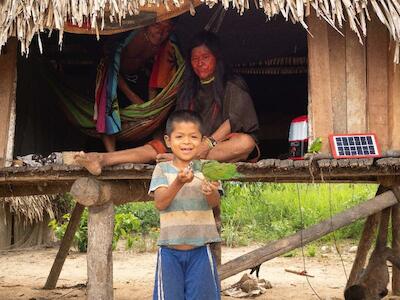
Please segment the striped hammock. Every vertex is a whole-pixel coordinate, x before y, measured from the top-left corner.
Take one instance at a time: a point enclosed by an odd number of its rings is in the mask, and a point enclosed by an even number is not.
[[[119,111],[122,123],[122,130],[116,134],[117,139],[123,141],[137,141],[149,136],[158,128],[167,117],[176,100],[177,92],[180,86],[185,64],[181,63],[176,72],[166,87],[153,99],[142,104],[133,104],[127,107],[123,108]],[[94,110],[93,106],[93,102],[83,97],[68,87],[63,85],[61,80],[57,80],[57,77],[45,71],[43,75],[52,89],[57,95],[62,108],[69,120],[86,134],[95,137],[101,136],[96,130],[96,123],[93,119]]]

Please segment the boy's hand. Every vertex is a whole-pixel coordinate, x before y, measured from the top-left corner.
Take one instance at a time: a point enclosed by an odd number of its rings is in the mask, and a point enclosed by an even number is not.
[[[213,193],[218,190],[220,183],[217,181],[211,181],[203,180],[202,185],[202,190],[203,194],[207,196],[212,194]]]
[[[193,170],[192,172],[191,168],[186,168],[184,169],[178,173],[177,179],[179,182],[183,184],[188,183],[192,181],[194,177]]]

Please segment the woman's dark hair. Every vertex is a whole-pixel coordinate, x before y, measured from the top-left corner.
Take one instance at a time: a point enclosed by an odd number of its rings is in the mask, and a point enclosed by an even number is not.
[[[169,137],[174,129],[173,125],[174,123],[187,122],[193,123],[197,125],[198,125],[200,131],[203,136],[204,134],[203,125],[203,121],[201,117],[197,112],[186,110],[177,110],[170,114],[166,124],[166,133]]]
[[[220,42],[219,38],[213,33],[206,31],[202,31],[194,36],[190,44],[186,58],[186,65],[183,77],[183,81],[184,83],[178,95],[178,100],[177,105],[178,109],[189,109],[191,102],[196,96],[201,85],[200,80],[194,72],[191,63],[191,53],[194,48],[204,45],[212,52],[216,59],[216,66],[214,84],[214,99],[220,108],[222,107],[223,96],[226,84],[231,75],[224,63]]]

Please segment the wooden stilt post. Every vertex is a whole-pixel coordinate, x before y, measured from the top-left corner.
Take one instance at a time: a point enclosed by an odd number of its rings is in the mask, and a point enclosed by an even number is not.
[[[128,202],[148,200],[147,192],[148,188],[145,183],[134,181],[100,181],[91,177],[86,178],[80,178],[75,181],[71,188],[71,194],[77,202],[89,207],[88,238],[87,263],[88,277],[87,300],[113,300],[113,274],[112,251],[112,243],[114,227],[114,204],[120,204]]]
[[[52,267],[46,282],[44,289],[55,289],[60,274],[67,255],[71,246],[74,236],[79,224],[82,213],[85,207],[78,203],[77,202],[74,208],[69,222],[58,252],[55,259]]]
[[[349,277],[346,287],[354,285],[359,275],[362,271],[365,265],[368,253],[371,247],[373,241],[375,237],[375,234],[379,218],[379,212],[368,217],[365,222],[362,234],[358,246],[357,251]]]
[[[88,234],[87,270],[88,274],[88,286],[87,291],[88,295],[87,300],[113,300],[113,272],[112,249],[112,244],[114,224],[114,206],[112,202],[108,202],[98,206],[89,206]]]
[[[218,243],[212,243],[210,247],[215,259],[216,263],[218,267],[221,265],[222,251],[221,244],[220,242]],[[221,234],[221,213],[220,206],[218,206],[213,209],[213,211],[215,220],[217,227],[218,233]]]
[[[392,223],[392,248],[395,256],[400,257],[400,204],[397,204],[392,207],[391,217]],[[400,297],[400,271],[397,267],[393,265],[392,270],[392,294]],[[393,192],[400,202],[400,195],[399,190],[395,188]]]
[[[365,265],[367,256],[370,249],[373,241],[375,237],[375,234],[379,218],[379,212],[368,217],[365,222],[361,238],[360,239],[355,259],[353,263],[352,269],[347,283],[347,287],[353,285],[356,281],[360,273],[363,269]],[[388,189],[380,185],[377,191],[376,195],[379,195],[388,190]]]

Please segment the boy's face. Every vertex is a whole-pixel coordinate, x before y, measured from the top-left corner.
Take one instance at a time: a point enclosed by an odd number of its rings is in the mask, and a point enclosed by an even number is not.
[[[168,147],[170,147],[175,157],[179,160],[184,162],[188,162],[195,158],[197,153],[197,150],[202,141],[202,135],[199,128],[198,124],[191,122],[173,122],[173,129],[170,135],[165,135],[165,141]]]

